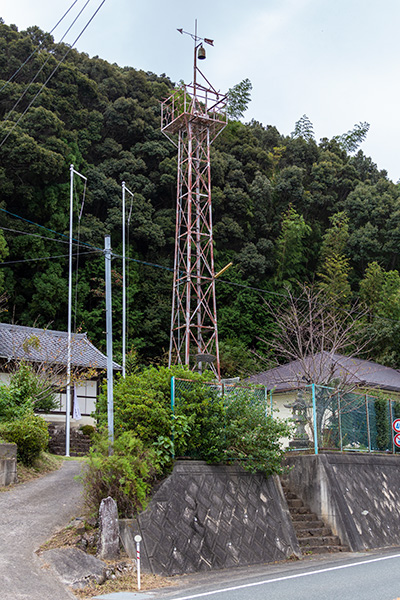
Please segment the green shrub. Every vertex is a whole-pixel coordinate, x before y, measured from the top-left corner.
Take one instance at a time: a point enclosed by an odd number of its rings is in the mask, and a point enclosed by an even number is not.
[[[18,369],[12,374],[8,388],[13,395],[14,401],[17,405],[22,405],[27,402],[31,402],[35,411],[49,412],[57,407],[54,391],[50,381],[46,374],[41,375],[33,370],[32,366],[22,361],[18,365]]]
[[[268,476],[275,473],[279,474],[283,473],[282,462],[284,451],[280,438],[289,436],[291,432],[291,427],[287,422],[267,415],[267,403],[253,398],[251,394],[241,394],[229,395],[226,403],[224,419],[216,446],[215,453],[221,460],[238,463],[250,472],[261,472]]]
[[[114,428],[117,435],[125,431],[132,431],[145,443],[151,445],[161,436],[171,437],[172,431],[171,402],[171,376],[174,376],[201,381],[205,378],[180,366],[170,368],[162,367],[157,368],[153,366],[145,369],[140,373],[136,373],[128,376],[124,379],[119,379],[114,386],[113,394],[114,398]],[[105,386],[97,402],[96,413],[97,422],[100,428],[107,426],[107,400]]]
[[[3,422],[22,418],[27,413],[33,411],[33,405],[31,401],[27,400],[24,402],[18,403],[19,397],[10,390],[9,386],[4,385],[0,385],[0,423]]]
[[[36,416],[32,413],[28,413],[21,418],[15,419],[11,421],[0,424],[0,436],[8,442],[12,442],[17,444],[17,459],[27,466],[31,466],[40,453],[47,448],[49,437],[47,425],[43,418]]]
[[[211,386],[205,386],[200,384],[189,391],[182,391],[179,398],[176,400],[175,413],[176,417],[182,415],[187,418],[190,428],[187,436],[183,439],[179,439],[175,440],[175,455],[178,456],[186,455],[212,462],[215,457],[215,450],[220,434],[221,427],[224,423],[224,406],[222,400]]]
[[[92,513],[97,513],[102,499],[110,496],[117,502],[119,516],[123,518],[130,518],[145,507],[148,495],[160,469],[157,463],[154,450],[146,447],[132,432],[123,432],[114,442],[111,455],[109,455],[109,443],[105,436],[97,436],[97,440],[88,457],[88,463],[81,478],[84,488],[85,504]]]
[[[80,430],[82,431],[83,435],[93,438],[96,432],[96,428],[91,425],[88,424],[80,426]]]

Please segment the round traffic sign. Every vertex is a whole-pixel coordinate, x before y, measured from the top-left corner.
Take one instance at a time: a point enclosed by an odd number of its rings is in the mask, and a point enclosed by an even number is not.
[[[400,433],[399,433],[394,436],[394,444],[398,447],[400,448]]]
[[[395,432],[400,433],[400,418],[398,418],[394,420],[392,424],[392,427]]]

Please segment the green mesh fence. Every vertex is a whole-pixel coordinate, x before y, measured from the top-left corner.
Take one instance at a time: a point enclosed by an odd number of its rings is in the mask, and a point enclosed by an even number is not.
[[[197,413],[196,420],[202,422],[201,427],[211,432],[214,427],[220,425],[224,417],[222,408],[218,408],[234,400],[246,399],[256,403],[261,402],[266,408],[266,414],[270,413],[270,401],[263,387],[250,386],[235,382],[226,382],[219,384],[212,382],[205,382],[172,378],[171,385],[171,407],[173,415]],[[185,449],[184,456],[195,458],[205,457],[207,450],[199,437],[196,428],[191,433],[189,445]],[[175,444],[175,448],[180,444]]]
[[[338,391],[331,387],[314,385],[297,391],[297,403],[299,407],[294,417],[297,428],[289,445],[289,449],[297,449],[301,447],[301,439],[305,440],[304,447],[312,448],[317,451],[324,450],[353,451],[380,452],[393,452],[400,451],[394,444],[392,425],[393,421],[400,413],[400,403],[389,399],[359,393]]]
[[[259,387],[251,386],[240,383],[232,382],[218,384],[214,382],[202,382],[173,378],[174,382],[174,391],[172,395],[172,405],[178,405],[180,400],[188,393],[201,389],[210,393],[210,396],[214,397],[222,398],[228,403],[229,397],[234,395],[236,398],[241,396],[253,397],[255,401],[265,401],[269,396],[264,387]],[[272,410],[272,405],[269,400],[268,408]]]
[[[318,385],[309,385],[291,393],[291,401],[284,405],[294,425],[293,439],[285,440],[288,450],[310,450],[316,452],[323,450],[365,452],[400,452],[394,443],[393,421],[400,416],[400,401],[360,393],[339,391],[334,388]],[[173,378],[173,385],[171,397],[171,406],[173,410],[183,399],[194,398],[198,390],[211,402],[223,400],[226,404],[231,399],[243,396],[253,398],[255,402],[265,402],[267,414],[274,416],[277,395],[263,387],[251,386],[236,382],[219,384],[192,381]]]

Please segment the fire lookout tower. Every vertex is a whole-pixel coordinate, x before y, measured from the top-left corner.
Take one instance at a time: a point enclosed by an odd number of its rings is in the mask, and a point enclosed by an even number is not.
[[[178,149],[176,222],[174,271],[170,341],[169,364],[184,364],[201,371],[208,365],[220,380],[220,373],[213,247],[210,148],[212,143],[228,123],[225,112],[226,96],[216,91],[198,67],[198,60],[205,59],[205,49],[202,42],[213,46],[213,40],[197,37],[197,21],[194,34],[189,34],[194,41],[194,76],[192,84],[180,86],[162,105],[162,119],[161,130]],[[197,82],[199,74],[205,84]],[[188,33],[178,28],[179,33]]]

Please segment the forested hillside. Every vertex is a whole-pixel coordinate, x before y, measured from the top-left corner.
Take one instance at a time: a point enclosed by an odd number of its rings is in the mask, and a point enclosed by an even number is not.
[[[68,233],[69,223],[69,164],[89,178],[80,221],[84,185],[77,180],[74,238],[81,241],[74,269],[74,321],[99,347],[104,349],[105,310],[104,301],[104,257],[96,249],[103,249],[105,233],[110,233],[114,252],[121,254],[121,181],[135,194],[129,226],[129,285],[129,345],[134,345],[144,361],[162,357],[168,347],[171,302],[176,190],[176,150],[160,132],[160,101],[169,95],[175,85],[167,77],[110,64],[72,49],[26,113],[20,117],[69,48],[54,44],[52,37],[33,26],[24,32],[0,22],[0,252],[2,264],[0,284],[8,296],[7,309],[1,319],[23,324],[65,329],[67,320]],[[398,273],[400,234],[400,187],[389,180],[359,148],[365,133],[361,124],[348,134],[315,142],[307,117],[301,118],[289,137],[282,136],[274,126],[231,121],[212,148],[213,216],[217,271],[233,260],[233,265],[217,283],[218,320],[224,359],[227,365],[240,348],[255,348],[263,354],[269,350],[258,338],[267,339],[274,320],[269,315],[263,298],[273,299],[289,285],[293,291],[299,282],[316,281],[343,306],[357,297],[372,310],[367,320],[375,341],[373,358],[400,368],[400,277]],[[122,260],[113,259],[114,329],[116,350],[120,349]],[[39,44],[39,49],[10,82],[6,83]]]

